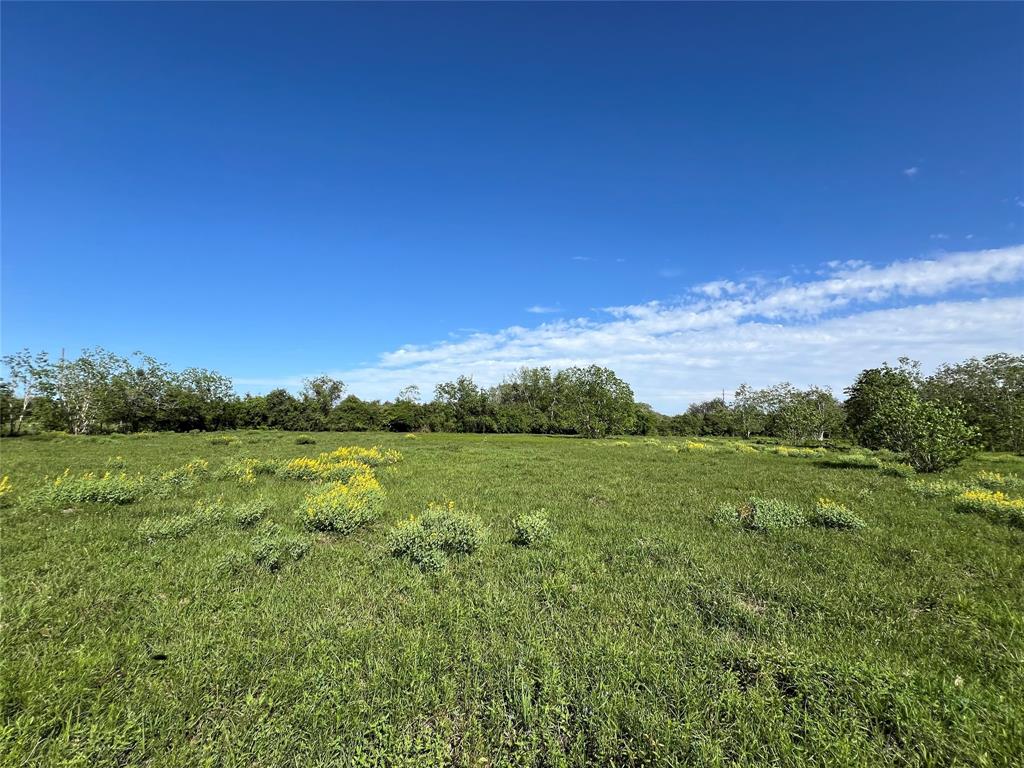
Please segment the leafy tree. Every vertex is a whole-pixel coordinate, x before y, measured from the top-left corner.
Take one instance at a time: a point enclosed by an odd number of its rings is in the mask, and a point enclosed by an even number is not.
[[[993,354],[980,359],[975,358],[953,365],[944,365],[923,383],[922,390],[925,397],[950,408],[962,408],[965,420],[979,430],[982,444],[993,450],[1006,450],[1024,454],[1024,357],[1005,354]]]
[[[958,410],[924,400],[915,391],[905,388],[896,388],[880,401],[877,408],[869,417],[862,430],[876,447],[885,448],[903,455],[914,468],[921,472],[938,471],[957,464],[972,453],[979,434],[977,430],[967,424]]]
[[[776,434],[797,441],[821,441],[842,431],[845,421],[845,414],[842,406],[827,388],[812,387],[803,391],[791,388],[784,399],[779,402],[774,417]]]
[[[867,369],[861,372],[853,384],[845,390],[847,397],[845,404],[847,425],[860,443],[870,447],[880,447],[878,437],[873,435],[869,423],[882,404],[894,398],[904,397],[908,393],[915,393],[921,382],[919,363],[902,357],[897,368],[884,363],[880,368]]]
[[[608,368],[593,365],[588,367],[571,367],[558,372],[554,381],[557,394],[558,415],[563,426],[573,432],[590,438],[629,433],[635,424],[636,410],[632,389]]]
[[[33,356],[27,348],[15,354],[5,356],[1,359],[8,372],[8,382],[10,386],[9,405],[10,434],[15,435],[19,434],[28,415],[34,398],[40,394],[49,374],[50,366],[46,353],[42,352]],[[13,403],[19,389],[21,390],[20,399],[20,408]]]
[[[310,429],[324,429],[332,410],[340,403],[346,387],[343,381],[326,375],[322,375],[309,379],[305,379],[301,397],[309,412]]]

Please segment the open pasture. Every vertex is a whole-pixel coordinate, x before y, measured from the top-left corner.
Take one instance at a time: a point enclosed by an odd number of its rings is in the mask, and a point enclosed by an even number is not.
[[[1024,533],[1011,516],[977,514],[958,500],[969,487],[1020,498],[1024,458],[985,453],[950,472],[918,479],[865,453],[780,450],[736,442],[676,439],[583,440],[551,437],[318,433],[308,438],[267,431],[212,434],[21,438],[3,441],[3,470],[10,483],[3,511],[3,765],[304,766],[337,765],[1012,765],[1024,751]],[[807,524],[763,530],[750,524],[752,496],[802,518],[814,518],[823,497],[864,521],[859,529]],[[127,478],[99,502],[75,500],[74,477],[108,471]],[[359,451],[318,458],[346,445],[383,449],[369,474],[344,463]],[[398,524],[410,552],[426,541],[426,555],[395,557]],[[338,485],[362,476],[368,507]],[[423,511],[433,503],[440,533],[422,530]],[[52,481],[68,468],[72,491],[55,495]],[[333,489],[323,504],[310,513],[311,496]],[[469,544],[445,548],[434,535]]]

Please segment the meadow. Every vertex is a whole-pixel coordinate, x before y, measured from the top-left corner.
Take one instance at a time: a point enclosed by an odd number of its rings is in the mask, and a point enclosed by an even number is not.
[[[732,441],[640,437],[620,440],[461,434],[226,432],[222,433],[23,437],[2,442],[3,499],[2,764],[6,766],[181,766],[1014,765],[1024,753],[1024,533],[1014,512],[1024,457],[982,453],[953,470],[917,478],[890,457],[844,449],[802,450]]]

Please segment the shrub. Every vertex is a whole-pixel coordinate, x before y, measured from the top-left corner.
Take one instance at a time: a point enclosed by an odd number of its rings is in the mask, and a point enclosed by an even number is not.
[[[913,480],[907,486],[914,492],[930,498],[950,497],[960,495],[969,488],[967,486],[956,481],[943,479],[928,483],[922,480]]]
[[[246,528],[253,527],[262,520],[268,513],[270,508],[266,501],[262,499],[254,499],[235,506],[233,513],[233,517],[236,524],[241,527]]]
[[[210,475],[208,462],[204,459],[198,458],[190,461],[180,467],[169,470],[158,476],[156,492],[159,496],[165,497],[192,489],[198,481]]]
[[[208,443],[212,445],[220,445],[229,446],[240,445],[241,441],[236,437],[227,435],[217,436],[209,439]]]
[[[316,440],[312,436],[308,435],[300,435],[295,438],[295,445],[311,445],[316,444]]]
[[[737,525],[745,529],[768,532],[805,525],[807,521],[803,513],[794,506],[776,499],[765,499],[753,497],[737,507],[723,505],[713,514],[713,520],[719,524]]]
[[[33,494],[33,500],[45,506],[55,507],[60,505],[84,503],[93,503],[117,505],[131,504],[142,498],[148,490],[147,481],[140,475],[131,477],[125,473],[114,474],[108,471],[102,475],[89,472],[74,477],[68,469],[65,472]]]
[[[779,446],[775,448],[775,453],[788,457],[805,458],[811,458],[820,456],[826,451],[822,448],[806,448],[786,446]]]
[[[409,559],[425,571],[437,571],[443,566],[448,556],[472,553],[480,547],[485,537],[485,530],[478,516],[457,512],[452,501],[443,506],[431,504],[421,517],[408,519],[399,523],[389,534],[388,547],[394,557]]]
[[[370,471],[365,471],[355,475],[347,482],[334,483],[322,490],[307,496],[302,507],[305,527],[311,530],[329,531],[343,534],[347,534],[376,520],[379,515],[379,509],[384,497],[383,489]]]
[[[543,510],[527,513],[519,516],[512,521],[513,532],[512,543],[520,546],[529,547],[543,544],[550,540],[552,533],[551,525]]]
[[[335,481],[346,481],[356,474],[367,471],[367,466],[360,462],[347,459],[332,459],[329,454],[323,454],[316,458],[300,457],[285,462],[277,468],[277,475],[284,478],[316,482]]]
[[[894,390],[882,397],[861,428],[861,437],[872,447],[886,448],[904,456],[907,462],[919,472],[933,472],[957,465],[974,451],[973,445],[978,437],[978,431],[966,423],[958,410],[924,400],[912,389],[903,388]]]
[[[109,457],[105,463],[105,467],[109,470],[123,470],[127,468],[128,461],[122,456],[117,456]]]
[[[183,514],[165,518],[147,519],[141,522],[138,529],[141,536],[148,541],[163,539],[178,539],[183,538],[200,526],[200,520],[194,515]]]
[[[274,572],[279,570],[288,563],[302,559],[308,552],[312,545],[311,540],[307,537],[284,533],[280,526],[270,521],[266,521],[259,526],[250,544],[250,555],[253,562],[258,566],[268,571]]]
[[[698,451],[709,450],[709,447],[707,443],[695,441],[687,441],[683,446],[684,449],[688,451]]]
[[[858,529],[866,526],[865,521],[848,509],[845,505],[827,498],[820,498],[817,502],[815,509],[809,519],[810,524],[821,527],[839,529]]]
[[[278,462],[253,458],[245,458],[240,460],[230,462],[217,471],[215,477],[219,480],[236,480],[244,485],[249,485],[255,482],[258,476],[272,475],[278,470]]]
[[[978,485],[991,490],[1010,489],[1016,488],[1024,485],[1024,479],[1021,478],[1014,474],[1004,475],[998,472],[988,471],[982,470],[975,475]]]
[[[13,500],[13,487],[8,476],[4,475],[0,480],[0,507],[9,505]]]
[[[970,489],[955,498],[954,508],[962,512],[980,513],[994,520],[1007,523],[1016,527],[1024,527],[1024,499],[1007,497],[1003,492],[984,489]]]
[[[403,457],[399,451],[392,449],[382,449],[378,447],[365,448],[357,446],[341,447],[327,454],[321,455],[337,460],[347,460],[356,461],[371,467],[382,465],[391,465],[400,461]]]

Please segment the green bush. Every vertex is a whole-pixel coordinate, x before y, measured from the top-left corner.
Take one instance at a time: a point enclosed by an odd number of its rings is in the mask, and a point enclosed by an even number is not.
[[[961,494],[969,488],[964,484],[953,480],[941,479],[928,483],[922,480],[913,480],[907,486],[914,492],[930,498],[952,497]]]
[[[749,530],[769,532],[790,528],[800,527],[806,524],[806,519],[804,515],[797,507],[777,499],[767,499],[753,497],[733,510],[733,516],[740,526]]]
[[[472,553],[480,547],[485,537],[485,529],[479,517],[455,511],[454,505],[449,503],[446,507],[431,506],[420,518],[411,518],[400,523],[389,533],[388,547],[392,555],[410,560],[426,571],[438,570],[451,555]]]
[[[543,510],[536,512],[532,512],[521,515],[512,520],[513,532],[512,543],[518,546],[528,547],[541,545],[549,541],[552,536],[552,529],[549,521]]]
[[[296,437],[294,441],[296,445],[312,445],[316,444],[316,440],[312,436],[306,435],[301,435]]]
[[[263,520],[270,510],[269,504],[265,500],[257,498],[240,504],[235,507],[233,511],[233,517],[236,524],[241,527],[245,528],[249,528],[254,526]]]
[[[858,529],[866,526],[865,521],[847,508],[845,505],[827,498],[819,498],[814,511],[809,518],[809,523],[816,526],[837,529]]]
[[[220,445],[229,446],[240,445],[241,441],[237,437],[226,435],[212,437],[207,441],[212,445]]]
[[[307,537],[285,533],[279,525],[270,521],[266,521],[259,526],[250,544],[250,555],[253,562],[258,566],[268,571],[275,572],[279,570],[287,564],[302,559],[312,546],[312,541]]]
[[[148,482],[141,475],[130,476],[125,473],[116,474],[109,472],[99,475],[90,472],[75,477],[67,469],[62,475],[33,493],[29,500],[39,505],[52,508],[73,504],[90,503],[117,505],[131,504],[143,498],[150,489]]]

